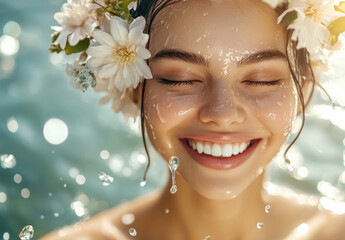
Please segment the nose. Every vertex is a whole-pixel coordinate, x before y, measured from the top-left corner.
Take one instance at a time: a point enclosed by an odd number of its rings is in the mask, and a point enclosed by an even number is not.
[[[203,123],[216,125],[221,128],[226,128],[232,125],[237,125],[243,123],[245,120],[245,109],[242,107],[237,95],[233,90],[224,88],[222,89],[216,89],[210,92],[206,98],[204,99],[204,103],[200,109],[199,114],[199,118]]]

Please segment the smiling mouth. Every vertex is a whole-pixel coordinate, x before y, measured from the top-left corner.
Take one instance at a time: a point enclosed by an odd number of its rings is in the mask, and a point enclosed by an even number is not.
[[[246,141],[241,142],[225,143],[219,143],[203,141],[187,138],[183,139],[180,139],[182,143],[191,157],[197,162],[202,165],[208,168],[219,170],[225,170],[234,168],[240,165],[246,161],[252,154],[258,145],[261,139],[254,139]]]
[[[237,155],[242,153],[250,146],[251,142],[252,141],[245,141],[236,143],[232,143],[222,144],[209,142],[199,141],[191,139],[186,139],[188,146],[199,153],[199,154],[203,154],[210,155],[216,157],[230,157],[233,155]]]

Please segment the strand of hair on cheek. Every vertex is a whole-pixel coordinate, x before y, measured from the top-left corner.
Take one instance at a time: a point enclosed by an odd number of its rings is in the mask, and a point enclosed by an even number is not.
[[[297,140],[299,137],[303,129],[305,121],[305,110],[303,92],[301,87],[299,84],[299,77],[297,77],[292,67],[289,55],[288,56],[288,63],[289,67],[295,86],[298,93],[299,99],[302,109],[302,124],[300,129],[299,130],[297,135],[293,140],[288,146],[284,153],[283,157],[284,157],[285,164],[291,166],[291,161],[288,159],[287,154],[290,149]],[[294,53],[295,59],[295,65],[298,66],[297,63],[297,49],[295,49],[295,55]],[[286,49],[287,54],[288,52],[289,42],[288,44],[287,42]],[[297,68],[296,66],[296,70],[298,71]]]

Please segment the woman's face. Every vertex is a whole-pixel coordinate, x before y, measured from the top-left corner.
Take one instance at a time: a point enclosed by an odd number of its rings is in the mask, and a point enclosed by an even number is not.
[[[277,16],[274,10],[259,1],[231,1],[192,0],[175,4],[162,10],[154,21],[150,42],[150,50],[153,56],[149,64],[154,78],[147,81],[144,101],[146,124],[149,137],[156,150],[167,160],[173,155],[181,159],[178,172],[195,191],[210,199],[230,199],[241,193],[255,179],[278,152],[287,138],[296,115],[297,99],[285,54],[285,34],[283,28],[277,24]]]

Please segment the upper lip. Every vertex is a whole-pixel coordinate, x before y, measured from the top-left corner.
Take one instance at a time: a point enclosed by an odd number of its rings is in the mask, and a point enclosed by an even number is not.
[[[208,133],[206,134],[199,134],[185,135],[180,138],[183,139],[190,139],[208,142],[221,143],[225,144],[228,143],[234,143],[252,141],[250,140],[258,139],[257,137],[251,136],[247,134],[231,133],[226,133],[222,134],[218,133]]]

